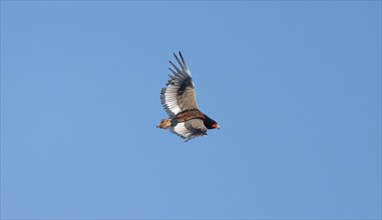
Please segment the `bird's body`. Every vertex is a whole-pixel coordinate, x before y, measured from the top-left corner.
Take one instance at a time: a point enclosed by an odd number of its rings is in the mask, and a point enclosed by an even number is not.
[[[170,70],[174,75],[169,75],[170,79],[166,85],[166,87],[161,90],[161,102],[165,110],[171,118],[161,120],[161,123],[157,127],[164,129],[170,129],[171,132],[181,137],[187,141],[195,137],[207,135],[207,129],[219,128],[219,125],[212,119],[200,111],[196,100],[196,96],[193,79],[189,70],[181,53],[179,51],[180,61],[174,52],[174,56],[181,68],[181,70],[170,61],[169,62],[175,68]]]

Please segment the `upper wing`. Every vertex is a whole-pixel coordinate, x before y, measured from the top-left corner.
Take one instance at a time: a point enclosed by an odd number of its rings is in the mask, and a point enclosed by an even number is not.
[[[195,137],[207,135],[207,129],[201,119],[193,119],[188,121],[176,124],[175,126],[170,128],[170,131],[175,134],[188,141]]]
[[[178,63],[181,69],[180,69],[170,61],[169,62],[173,67],[175,69],[169,68],[173,75],[169,75],[170,79],[166,85],[166,88],[162,88],[161,93],[161,103],[168,115],[172,117],[181,112],[185,110],[192,109],[198,109],[198,105],[196,99],[196,95],[195,91],[194,84],[191,74],[181,53],[179,51],[180,60],[174,52],[174,56]]]

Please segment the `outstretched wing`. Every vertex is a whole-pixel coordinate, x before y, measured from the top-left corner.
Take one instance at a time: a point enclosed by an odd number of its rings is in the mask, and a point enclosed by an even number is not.
[[[188,121],[176,124],[176,125],[170,128],[170,131],[175,134],[188,141],[195,137],[207,135],[207,129],[201,119],[193,119]]]
[[[191,74],[181,53],[179,51],[180,60],[174,52],[174,56],[178,63],[180,67],[180,69],[174,64],[170,61],[169,62],[174,69],[169,68],[173,75],[169,75],[170,79],[166,85],[168,87],[162,88],[161,93],[161,103],[167,113],[171,118],[180,112],[190,109],[199,109],[197,103],[196,98],[196,94],[193,80]]]

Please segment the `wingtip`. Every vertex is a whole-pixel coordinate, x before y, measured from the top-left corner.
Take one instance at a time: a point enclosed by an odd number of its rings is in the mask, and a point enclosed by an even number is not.
[[[173,51],[173,55],[176,59],[178,56],[175,52],[174,53]],[[181,57],[182,57],[182,55],[181,51],[178,51],[179,56]]]
[[[183,63],[184,67],[188,68],[187,67],[187,65],[184,58],[183,57],[182,53],[179,51],[179,55]]]
[[[179,59],[176,53],[174,52],[173,51],[173,55],[175,59],[179,62]]]

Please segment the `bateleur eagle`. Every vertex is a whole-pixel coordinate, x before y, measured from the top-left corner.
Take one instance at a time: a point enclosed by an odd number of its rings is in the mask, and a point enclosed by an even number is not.
[[[160,123],[157,127],[163,129],[168,129],[173,133],[188,141],[195,137],[207,135],[207,129],[212,129],[219,128],[217,122],[210,118],[199,110],[196,98],[194,83],[189,69],[181,53],[179,51],[179,58],[174,52],[174,56],[180,67],[179,68],[169,60],[169,62],[173,68],[168,69],[174,74],[169,76],[170,78],[164,89],[162,87],[160,99],[162,105],[169,116],[169,119],[162,119]]]

